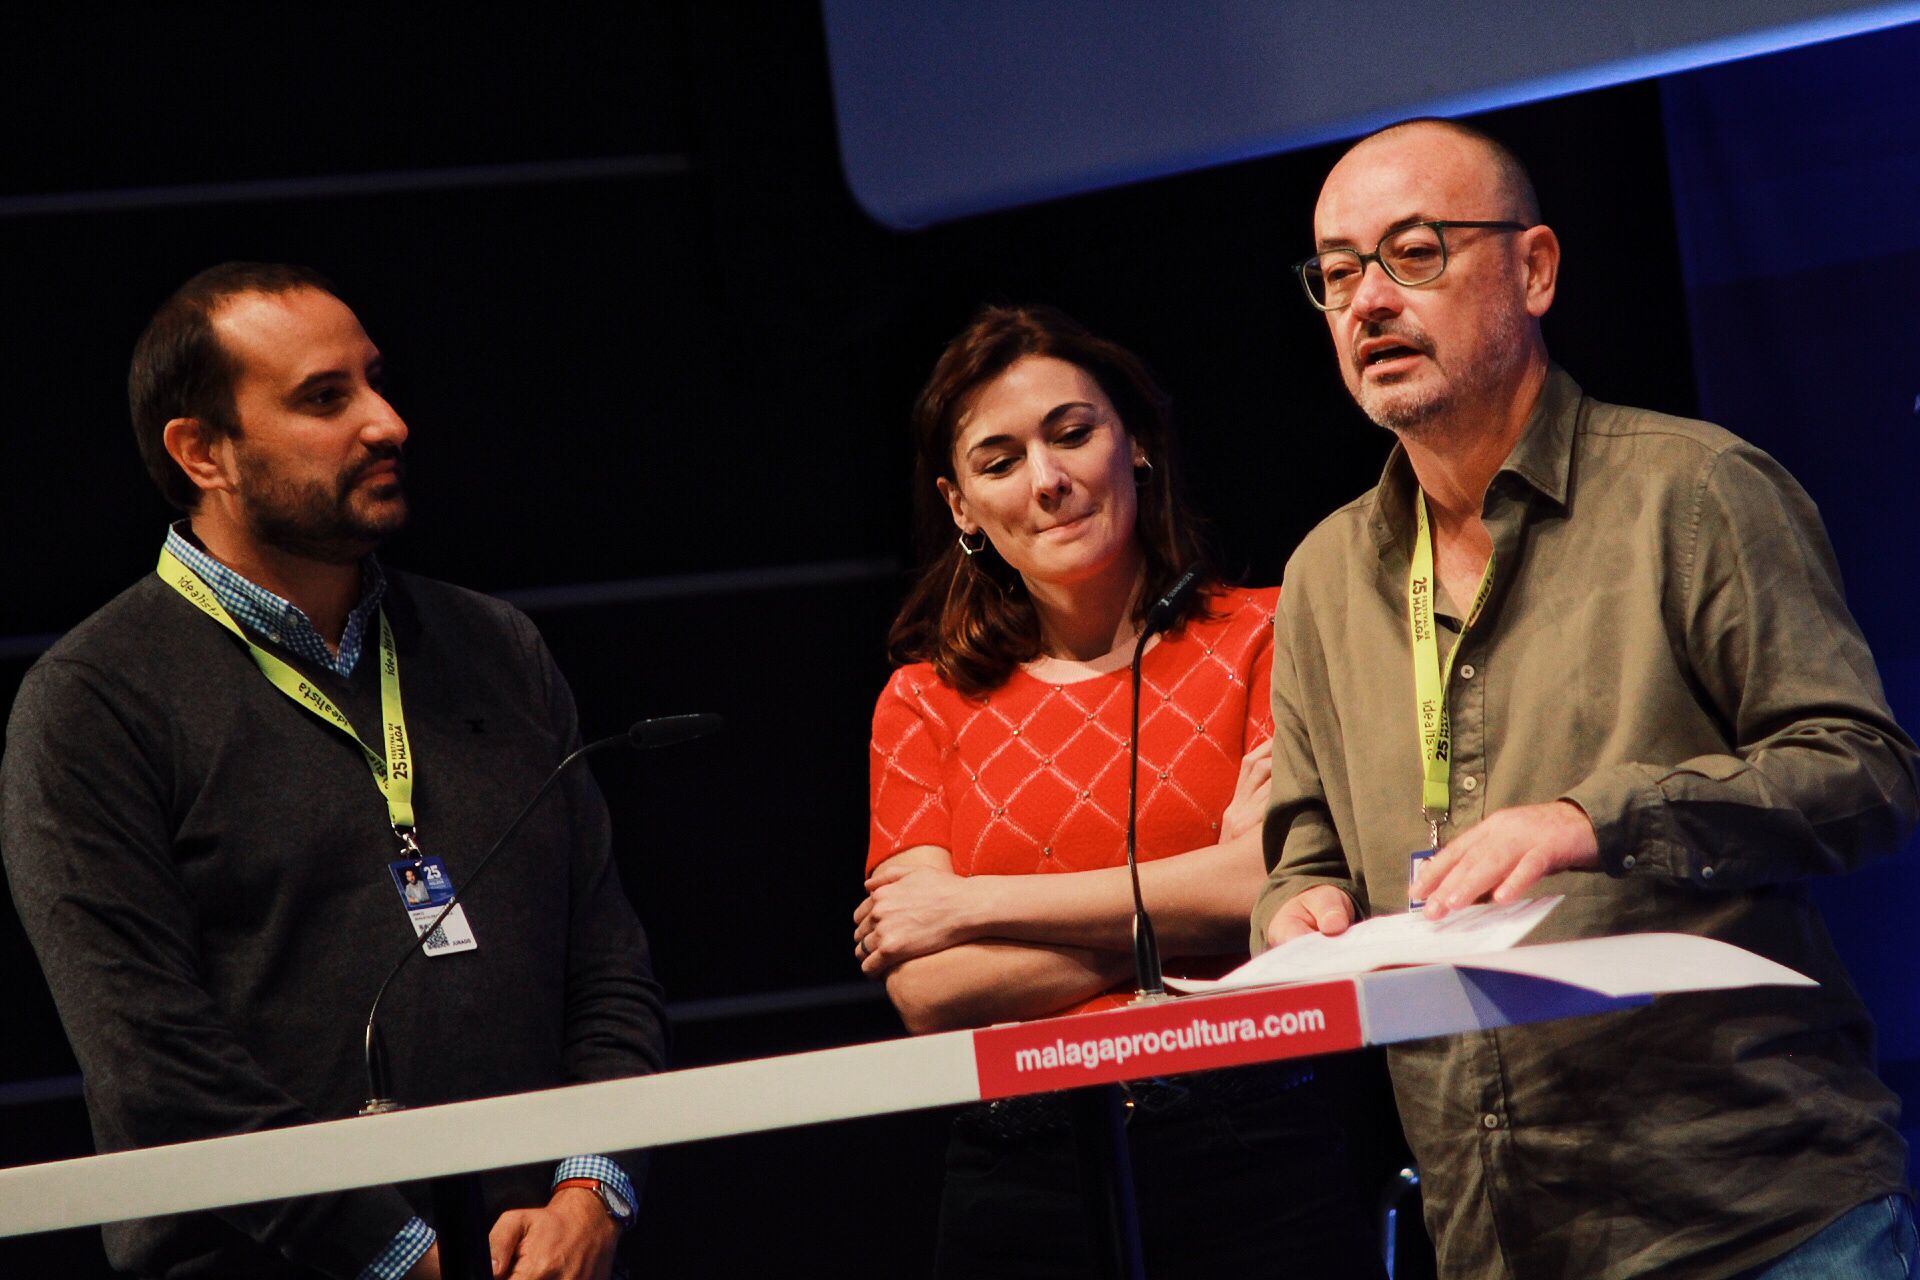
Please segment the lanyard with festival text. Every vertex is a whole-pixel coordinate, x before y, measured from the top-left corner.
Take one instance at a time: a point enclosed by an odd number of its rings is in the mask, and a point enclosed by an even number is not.
[[[1445,696],[1460,644],[1485,604],[1493,583],[1494,565],[1491,555],[1460,632],[1441,665],[1438,649],[1434,599],[1435,581],[1433,549],[1424,493],[1415,491],[1416,536],[1408,592],[1418,724],[1422,765],[1422,811],[1429,828],[1432,850],[1439,847],[1439,825],[1450,809],[1450,773],[1451,727]]]
[[[384,753],[376,752],[364,742],[338,707],[292,666],[253,643],[199,576],[164,547],[158,565],[159,576],[191,603],[244,641],[258,669],[275,688],[322,720],[346,734],[361,749],[387,805],[392,828],[406,854],[417,857],[413,804],[413,765],[403,712],[394,639],[383,609],[379,613],[379,661]]]

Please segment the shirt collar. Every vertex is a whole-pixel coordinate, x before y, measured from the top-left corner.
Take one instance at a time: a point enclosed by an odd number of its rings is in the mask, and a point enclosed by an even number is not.
[[[1501,475],[1511,474],[1559,507],[1567,505],[1571,481],[1571,461],[1574,438],[1585,397],[1577,383],[1560,366],[1552,365],[1525,429],[1496,474],[1495,485]],[[1413,535],[1412,502],[1416,481],[1403,445],[1395,442],[1374,492],[1368,520],[1379,553],[1385,557],[1392,548],[1410,543]]]
[[[1573,442],[1585,397],[1578,385],[1564,370],[1553,364],[1525,430],[1500,470],[1514,475],[1558,506],[1565,508],[1569,495]]]
[[[290,602],[227,567],[203,550],[191,537],[186,519],[169,526],[165,548],[203,580],[223,608],[242,626],[293,653],[341,675],[350,676],[362,652],[366,633],[386,591],[386,578],[375,557],[369,555],[361,563],[361,597],[347,618],[337,655],[332,652],[304,612]]]

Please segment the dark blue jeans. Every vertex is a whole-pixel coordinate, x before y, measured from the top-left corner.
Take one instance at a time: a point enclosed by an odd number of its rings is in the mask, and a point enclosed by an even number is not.
[[[1890,1196],[1861,1204],[1782,1257],[1747,1274],[1742,1280],[1908,1280],[1920,1271],[1920,1257],[1911,1205],[1905,1196]]]

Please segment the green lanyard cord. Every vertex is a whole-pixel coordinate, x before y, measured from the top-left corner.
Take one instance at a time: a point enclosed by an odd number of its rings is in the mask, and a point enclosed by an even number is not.
[[[1460,644],[1479,615],[1491,591],[1495,566],[1491,555],[1460,633],[1447,653],[1443,667],[1439,656],[1435,612],[1435,579],[1433,549],[1424,493],[1415,491],[1416,538],[1409,576],[1408,599],[1422,768],[1422,811],[1437,839],[1438,824],[1450,809],[1451,725],[1445,697]]]
[[[274,687],[323,721],[347,735],[361,749],[388,809],[391,826],[410,852],[414,849],[413,762],[403,713],[397,659],[392,632],[384,610],[379,611],[378,655],[383,725],[381,753],[368,746],[333,701],[288,663],[255,644],[224,608],[201,578],[164,547],[158,564],[159,577],[196,607],[242,640],[259,670]]]

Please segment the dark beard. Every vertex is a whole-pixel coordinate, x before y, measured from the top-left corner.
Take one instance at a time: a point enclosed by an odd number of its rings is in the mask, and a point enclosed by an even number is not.
[[[241,476],[246,488],[246,517],[251,534],[261,542],[303,558],[331,564],[355,564],[404,526],[407,510],[403,487],[403,470],[368,491],[361,490],[359,479],[374,465],[390,460],[401,463],[397,448],[373,453],[330,486],[320,481],[285,482],[269,474],[244,452],[240,459]]]

